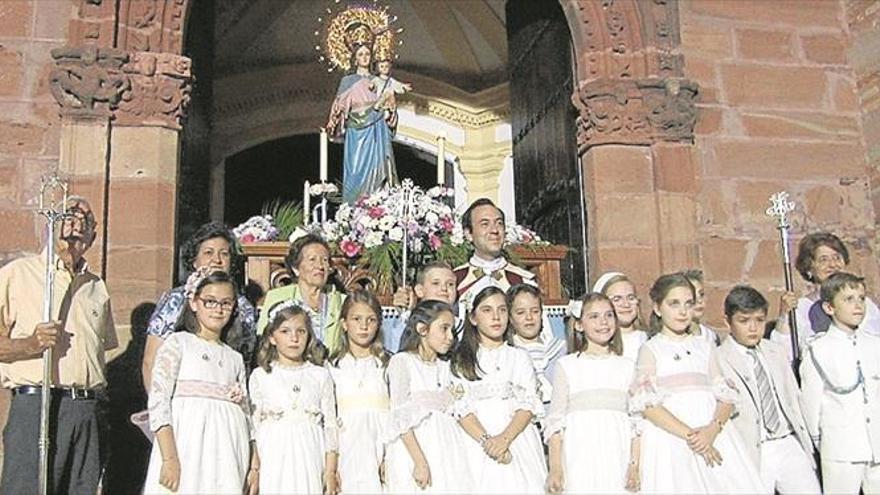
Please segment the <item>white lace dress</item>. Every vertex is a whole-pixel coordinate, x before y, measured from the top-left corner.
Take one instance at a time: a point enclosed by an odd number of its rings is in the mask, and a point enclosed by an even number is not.
[[[260,480],[260,493],[264,495],[323,493],[323,474],[326,451],[337,451],[336,408],[332,379],[326,369],[307,362],[295,367],[281,365],[275,362],[270,373],[259,367],[253,371],[249,381],[257,446],[261,461]]]
[[[191,333],[180,332],[169,335],[157,352],[148,404],[151,431],[155,432],[162,426],[170,425],[173,429],[181,470],[178,493],[241,493],[249,467],[250,445],[252,430],[247,394],[245,370],[241,355],[225,344],[207,341]],[[162,460],[158,442],[154,442],[143,493],[171,493],[158,483]]]
[[[735,387],[721,375],[715,352],[715,346],[703,338],[687,335],[681,341],[659,333],[643,345],[639,357],[629,403],[631,412],[639,414],[650,406],[662,406],[689,427],[696,428],[711,423],[718,401],[735,403],[737,396]],[[735,429],[728,424],[716,438],[714,445],[723,460],[721,466],[709,467],[701,456],[693,453],[685,441],[646,421],[642,421],[641,452],[641,493],[745,493],[756,494],[765,491],[760,476]]]
[[[627,394],[635,372],[635,362],[625,357],[616,355],[596,356],[577,353],[563,357],[557,362],[553,386],[553,395],[546,419],[544,435],[546,440],[559,431],[562,436],[562,450],[564,489],[565,493],[589,493],[600,494],[625,493],[626,474],[630,457],[630,445],[635,432],[634,420],[628,415]]]
[[[505,344],[493,349],[481,347],[477,352],[478,370],[481,380],[471,381],[459,377],[454,378],[455,392],[458,398],[454,407],[458,418],[474,413],[489,435],[498,435],[507,427],[517,410],[528,410],[536,417],[516,438],[511,445],[512,462],[508,464],[498,463],[486,455],[479,443],[468,437],[465,452],[471,467],[474,484],[471,493],[534,493],[543,494],[547,471],[542,443],[535,421],[543,415],[543,405],[537,391],[537,381],[532,363],[526,351]]]
[[[385,437],[387,443],[386,464],[387,492],[395,493],[468,493],[474,487],[466,457],[462,455],[467,441],[471,441],[462,430],[452,412],[453,399],[450,366],[447,361],[424,362],[415,353],[403,352],[392,357],[388,366],[388,374],[392,406],[390,419]],[[428,462],[432,484],[424,492],[418,488],[412,477],[413,462],[400,436],[412,430]]]
[[[349,354],[340,359],[337,366],[327,365],[334,382],[337,404],[339,454],[338,467],[342,493],[380,493],[384,490],[380,480],[379,472],[384,456],[384,446],[380,437],[386,427],[389,413],[390,403],[384,368],[379,359],[372,357],[358,359]]]

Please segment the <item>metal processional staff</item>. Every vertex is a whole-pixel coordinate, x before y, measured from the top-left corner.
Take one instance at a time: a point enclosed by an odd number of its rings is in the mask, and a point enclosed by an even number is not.
[[[68,200],[68,184],[54,174],[42,178],[41,183],[38,209],[38,213],[46,218],[46,240],[47,244],[45,265],[46,265],[42,318],[44,322],[51,321],[54,313],[53,302],[54,298],[56,223],[66,216],[66,208]],[[40,429],[39,444],[39,494],[44,495],[49,494],[49,452],[50,448],[49,427],[49,420],[51,399],[53,350],[50,346],[43,351],[42,359],[43,363],[43,373],[41,393]]]
[[[777,220],[777,229],[779,230],[782,250],[785,290],[791,293],[794,289],[791,265],[791,257],[789,243],[789,233],[790,225],[787,215],[796,208],[794,204],[788,200],[789,195],[785,190],[772,195],[769,199],[771,206],[767,209],[766,214]],[[798,375],[798,370],[801,359],[800,343],[799,339],[795,309],[791,309],[788,315],[792,353],[793,358],[792,363],[796,377]]]

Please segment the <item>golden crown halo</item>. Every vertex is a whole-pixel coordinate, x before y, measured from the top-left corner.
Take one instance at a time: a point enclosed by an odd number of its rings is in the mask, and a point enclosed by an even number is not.
[[[324,36],[315,47],[317,52],[323,52],[318,59],[329,64],[329,72],[335,69],[350,70],[353,51],[361,45],[368,45],[373,53],[373,60],[387,60],[395,58],[394,52],[395,42],[398,46],[403,42],[394,38],[403,31],[391,27],[397,18],[390,14],[387,6],[380,6],[373,0],[372,5],[366,4],[350,5],[336,12],[331,8],[324,9],[326,16],[317,18],[324,28],[314,32],[317,37]],[[340,4],[340,0],[335,0],[334,5]]]

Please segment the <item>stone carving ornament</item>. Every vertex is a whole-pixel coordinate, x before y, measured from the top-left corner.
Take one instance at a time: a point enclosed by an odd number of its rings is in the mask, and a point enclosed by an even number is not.
[[[603,79],[581,84],[574,102],[579,111],[577,122],[578,131],[577,140],[580,153],[585,153],[590,147],[601,144],[651,144],[658,141],[689,141],[693,139],[693,132],[697,117],[696,98],[699,89],[695,83],[682,79],[669,79],[650,78],[646,79],[618,80]]]
[[[128,59],[128,55],[119,50],[98,48],[92,46],[55,48],[51,54],[57,65],[50,73],[50,90],[61,107],[61,114],[84,118],[109,118],[128,86],[128,81],[122,70],[122,66]]]
[[[128,76],[130,83],[122,94],[115,120],[119,125],[156,125],[181,130],[181,122],[190,99],[191,89],[191,62],[189,58],[166,53],[137,52],[132,54],[130,61],[122,68]]]

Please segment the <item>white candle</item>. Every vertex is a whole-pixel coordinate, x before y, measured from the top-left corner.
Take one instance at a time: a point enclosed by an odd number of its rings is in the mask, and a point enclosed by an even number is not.
[[[437,171],[436,175],[437,184],[441,186],[445,185],[445,144],[446,138],[445,133],[441,133],[437,138],[438,143],[437,164]]]
[[[310,224],[310,185],[309,181],[305,181],[304,185],[303,198],[303,225],[306,226]]]
[[[320,162],[319,177],[321,182],[327,182],[328,176],[328,143],[327,132],[325,128],[320,128]]]

